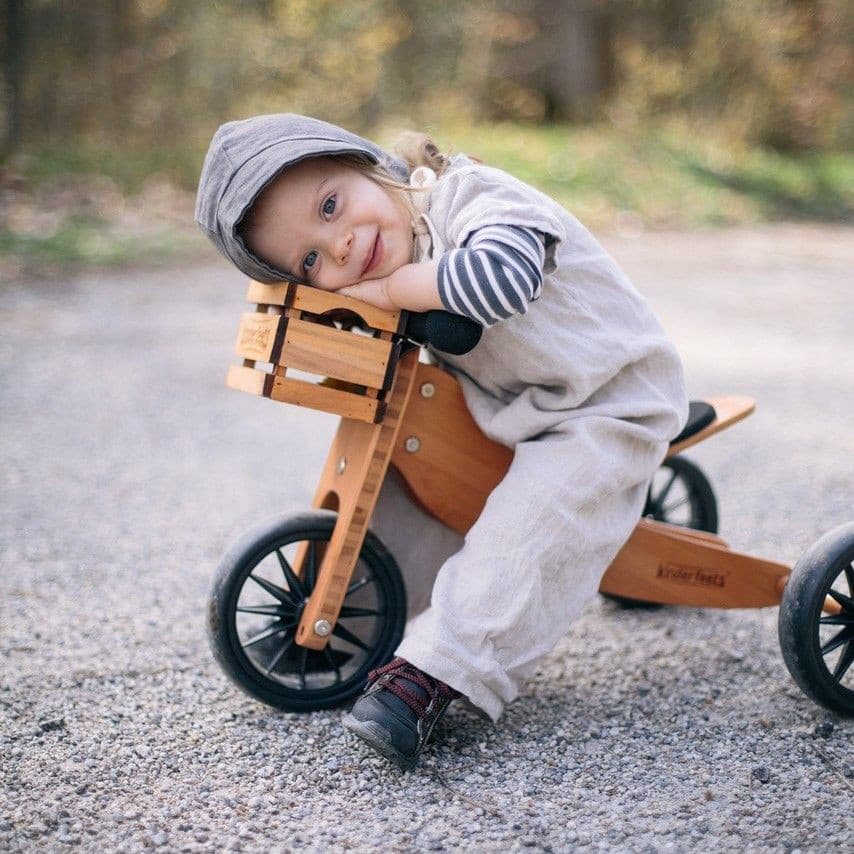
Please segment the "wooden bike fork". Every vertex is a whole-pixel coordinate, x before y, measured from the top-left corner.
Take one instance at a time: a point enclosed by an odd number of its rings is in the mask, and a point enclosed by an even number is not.
[[[393,383],[388,395],[386,412],[382,421],[376,425],[343,417],[332,444],[313,502],[313,508],[336,510],[338,516],[332,536],[323,553],[316,585],[304,610],[296,634],[296,644],[315,650],[324,649],[332,634],[358,559],[381,486],[384,480],[416,377],[419,350],[414,348],[400,358]],[[295,570],[300,571],[303,566],[308,545],[303,543],[295,559]]]

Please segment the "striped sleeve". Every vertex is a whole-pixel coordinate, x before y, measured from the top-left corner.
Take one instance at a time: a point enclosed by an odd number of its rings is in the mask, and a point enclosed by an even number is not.
[[[450,312],[466,316],[486,326],[528,311],[528,303],[539,297],[542,286],[545,251],[543,240],[534,229],[504,225],[489,225],[474,231],[463,247],[446,252],[440,259],[438,274],[439,294],[445,308]]]

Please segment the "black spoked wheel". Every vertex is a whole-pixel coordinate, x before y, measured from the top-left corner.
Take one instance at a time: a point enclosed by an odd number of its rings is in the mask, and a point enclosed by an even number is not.
[[[675,456],[663,461],[652,480],[643,513],[644,517],[675,525],[713,533],[718,532],[718,515],[716,498],[707,477],[695,464],[680,456]]]
[[[680,456],[675,456],[664,460],[652,479],[643,512],[644,517],[674,525],[714,533],[718,532],[718,518],[717,503],[711,484],[701,469],[687,459]],[[625,608],[658,608],[659,604],[608,594],[601,594],[606,598]]]
[[[816,702],[838,713],[849,716],[854,715],[854,522],[837,527],[821,538],[796,564],[787,582],[780,608],[778,625],[781,648],[786,665],[799,687]]]
[[[223,558],[216,573],[208,609],[208,635],[214,655],[228,676],[242,689],[263,702],[290,711],[304,712],[340,706],[360,693],[370,670],[388,661],[402,636],[406,617],[406,597],[399,567],[377,537],[368,532],[337,624],[324,651],[317,652],[295,644],[295,631],[315,585],[324,550],[332,535],[337,515],[326,511],[316,511],[271,521],[243,536]],[[294,569],[299,548],[305,549],[305,564],[299,578]]]

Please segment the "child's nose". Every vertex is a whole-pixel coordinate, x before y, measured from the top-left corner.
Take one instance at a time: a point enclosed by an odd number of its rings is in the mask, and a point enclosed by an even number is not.
[[[344,232],[338,239],[334,248],[334,257],[337,263],[342,265],[347,262],[352,247],[353,239],[353,234],[350,232]]]

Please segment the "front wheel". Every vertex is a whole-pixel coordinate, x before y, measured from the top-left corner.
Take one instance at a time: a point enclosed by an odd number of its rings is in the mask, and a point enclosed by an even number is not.
[[[794,680],[805,693],[820,705],[846,716],[854,716],[854,593],[854,523],[846,523],[832,530],[813,545],[794,567],[785,587],[778,617],[779,639],[784,660]]]
[[[315,511],[269,521],[243,536],[224,557],[217,568],[209,601],[207,627],[212,652],[224,671],[239,687],[257,699],[287,711],[304,712],[340,706],[360,693],[370,671],[390,659],[402,636],[406,617],[406,595],[400,571],[391,554],[370,531],[366,536],[341,612],[325,650],[315,651],[295,644],[295,634],[300,618],[314,588],[324,552],[335,528],[336,514],[326,511]],[[304,566],[297,572],[296,557],[301,544],[305,554]]]

